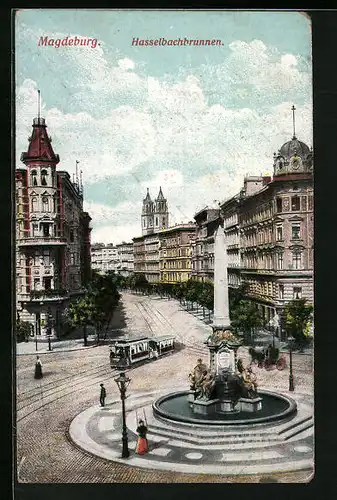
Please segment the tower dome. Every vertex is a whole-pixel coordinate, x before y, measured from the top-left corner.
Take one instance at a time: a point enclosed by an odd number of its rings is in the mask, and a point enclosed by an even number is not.
[[[296,154],[302,158],[303,159],[305,159],[310,152],[310,149],[304,142],[300,141],[294,136],[292,140],[288,141],[280,148],[279,153],[282,156],[287,159],[289,159],[295,155]]]
[[[312,172],[313,168],[313,153],[307,144],[297,139],[295,132],[295,106],[292,106],[293,118],[293,136],[291,140],[284,143],[277,153],[279,154],[274,153],[274,175],[278,175],[303,172]]]

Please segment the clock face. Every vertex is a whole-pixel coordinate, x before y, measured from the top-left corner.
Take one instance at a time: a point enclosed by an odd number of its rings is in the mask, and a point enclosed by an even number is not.
[[[297,157],[293,157],[291,161],[291,167],[296,170],[300,168],[301,166],[301,160],[300,158],[296,156]]]

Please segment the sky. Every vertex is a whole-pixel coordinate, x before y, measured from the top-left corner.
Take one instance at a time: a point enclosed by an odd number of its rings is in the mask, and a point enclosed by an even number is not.
[[[41,91],[41,114],[46,120],[55,153],[60,155],[59,169],[74,174],[76,159],[83,173],[84,207],[92,217],[92,242],[119,243],[140,235],[142,201],[149,187],[152,199],[158,195],[160,185],[168,202],[171,225],[192,220],[195,213],[206,206],[213,206],[238,192],[245,176],[272,173],[273,153],[292,137],[293,130],[291,106],[296,105],[296,136],[308,145],[312,146],[312,88],[311,25],[307,16],[299,12],[100,10],[39,10],[18,10],[15,24],[16,102],[16,167],[22,167],[20,156],[27,148],[33,118],[37,116],[37,89]],[[221,45],[207,46],[132,46],[132,39],[186,38],[221,40]],[[40,36],[55,40],[72,37],[97,39],[97,46],[39,46]]]

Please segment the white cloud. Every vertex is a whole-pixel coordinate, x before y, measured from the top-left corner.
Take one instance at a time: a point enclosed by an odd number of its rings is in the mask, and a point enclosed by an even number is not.
[[[133,237],[141,235],[140,222],[139,224],[119,225],[110,225],[94,227],[91,235],[91,239],[92,243],[102,242],[103,243],[111,243],[118,244],[124,242],[132,242]]]
[[[137,75],[135,61],[120,57],[112,64],[105,60],[105,46],[65,52],[65,61],[73,66],[77,78],[72,89],[72,100],[79,112],[63,113],[55,107],[48,109],[42,101],[42,110],[53,139],[54,150],[61,158],[59,168],[74,173],[75,160],[79,160],[85,184],[92,184],[109,178],[122,187],[125,174],[136,172],[143,190],[137,199],[111,199],[111,207],[100,203],[86,203],[86,208],[93,218],[95,228],[92,234],[95,241],[128,240],[140,232],[140,210],[146,187],[150,187],[152,197],[156,196],[161,185],[168,201],[173,223],[192,218],[197,210],[236,193],[242,184],[244,175],[271,172],[273,155],[292,134],[291,104],[296,104],[296,134],[300,140],[312,145],[311,77],[309,71],[300,70],[299,57],[292,54],[281,55],[258,39],[250,43],[235,41],[229,45],[230,54],[220,65],[205,66],[193,74],[186,74],[177,82]],[[25,80],[17,90],[17,142],[18,166],[20,153],[27,149],[32,120],[36,116],[37,102],[37,84],[31,80]],[[306,104],[297,104],[292,98],[298,94]],[[142,178],[142,167],[147,167],[147,175]]]
[[[131,60],[127,58],[125,58],[118,61],[118,63],[119,67],[125,70],[134,69],[135,67],[135,63]]]

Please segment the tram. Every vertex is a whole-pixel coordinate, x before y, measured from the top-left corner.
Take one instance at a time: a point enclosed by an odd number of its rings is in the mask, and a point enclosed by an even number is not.
[[[113,341],[110,347],[110,367],[123,369],[131,366],[137,363],[158,359],[161,356],[174,351],[175,347],[175,336],[163,335],[165,336],[153,337],[142,337],[134,339],[124,339]]]

